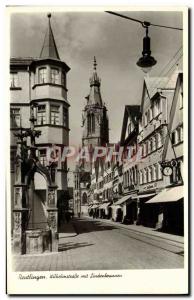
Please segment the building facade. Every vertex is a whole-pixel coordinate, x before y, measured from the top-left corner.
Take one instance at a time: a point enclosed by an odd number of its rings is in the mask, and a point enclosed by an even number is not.
[[[98,167],[97,172],[93,167],[91,186],[91,192],[93,203],[89,208],[90,212],[95,212],[95,216],[108,218],[128,224],[133,224],[156,228],[156,229],[177,234],[183,234],[184,228],[183,223],[183,213],[184,209],[183,200],[183,137],[183,74],[176,70],[171,76],[155,78],[146,77],[144,81],[143,88],[141,105],[129,105],[125,107],[121,136],[119,147],[124,147],[124,153],[122,161],[113,160],[107,169],[106,163]],[[107,200],[107,183],[111,190]],[[106,213],[99,213],[103,208],[107,208]]]
[[[40,44],[40,58],[11,58],[10,63],[10,91],[11,143],[11,186],[13,187],[15,179],[15,161],[17,154],[17,142],[15,134],[30,129],[32,121],[35,130],[41,132],[40,136],[36,139],[36,154],[42,167],[49,168],[55,159],[56,170],[53,174],[53,180],[57,186],[56,194],[57,192],[56,210],[66,201],[65,196],[67,189],[67,166],[58,159],[63,150],[63,147],[69,145],[69,104],[67,96],[67,84],[66,80],[67,74],[70,69],[68,65],[60,59],[51,26],[51,15],[48,13],[48,24],[42,48]],[[27,229],[33,230],[37,228],[44,229],[48,226],[47,202],[46,201],[47,197],[46,192],[48,188],[48,184],[43,176],[42,177],[37,171],[31,181],[31,194],[29,201],[30,216],[28,222]],[[47,160],[48,149],[52,148],[49,158]],[[26,140],[27,148],[30,144],[29,137]],[[12,203],[12,211],[14,208],[14,203]],[[56,227],[58,222],[56,218]]]

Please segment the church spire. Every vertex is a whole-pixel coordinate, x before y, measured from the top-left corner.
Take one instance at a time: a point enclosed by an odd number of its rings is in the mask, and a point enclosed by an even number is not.
[[[103,106],[102,101],[100,89],[101,81],[97,74],[97,65],[96,58],[94,55],[93,68],[93,73],[90,79],[90,93],[87,99],[88,99],[88,105],[94,105]]]
[[[48,13],[47,18],[48,16],[48,26],[47,31],[45,35],[43,46],[40,54],[40,58],[47,58],[56,59],[60,60],[60,59],[56,45],[53,33],[51,26],[50,17],[51,19],[51,13]]]
[[[93,73],[91,78],[90,79],[90,84],[91,88],[93,86],[99,86],[100,88],[100,83],[101,81],[97,74],[97,65],[96,58],[94,55],[93,68]]]

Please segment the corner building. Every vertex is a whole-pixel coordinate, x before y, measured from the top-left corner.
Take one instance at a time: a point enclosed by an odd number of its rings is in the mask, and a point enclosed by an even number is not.
[[[38,157],[43,166],[47,166],[46,152],[49,147],[55,147],[58,154],[63,151],[63,147],[69,145],[69,103],[67,97],[67,89],[66,80],[67,74],[70,69],[68,65],[60,59],[51,26],[51,15],[48,13],[48,24],[42,48],[40,44],[40,58],[11,58],[10,63],[10,98],[11,132],[11,182],[13,187],[15,173],[14,164],[16,153],[16,141],[14,133],[19,132],[21,128],[25,129],[30,128],[30,106],[34,103],[35,129],[41,131],[40,137],[36,139],[36,145],[38,148]],[[36,173],[34,179],[33,186],[33,192],[31,196],[31,214],[29,222],[29,228],[45,228],[47,224],[47,220],[45,214],[46,182],[42,176]],[[59,161],[57,167],[55,178],[57,188],[57,202],[65,202],[65,192],[67,189],[67,168],[66,164]]]

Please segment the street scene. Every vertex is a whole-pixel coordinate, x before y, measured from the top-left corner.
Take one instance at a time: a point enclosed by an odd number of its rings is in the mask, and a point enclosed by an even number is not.
[[[187,201],[187,176],[185,152],[184,109],[187,104],[187,97],[184,80],[183,45],[183,13],[179,11],[129,11],[69,12],[27,13],[13,13],[10,22],[11,27],[10,88],[10,170],[11,194],[10,205],[12,266],[14,272],[41,271],[158,269],[179,269],[185,267],[184,258],[186,251],[184,241],[187,219],[185,201]]]

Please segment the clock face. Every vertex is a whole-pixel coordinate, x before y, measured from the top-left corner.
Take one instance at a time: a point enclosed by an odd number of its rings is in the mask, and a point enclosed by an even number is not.
[[[170,176],[172,173],[172,168],[168,166],[164,168],[163,171],[163,175],[166,176]]]

